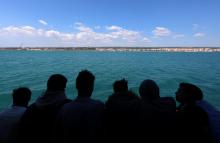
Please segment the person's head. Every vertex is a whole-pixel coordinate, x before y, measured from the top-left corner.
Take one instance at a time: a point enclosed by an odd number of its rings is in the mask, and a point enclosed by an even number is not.
[[[155,100],[160,98],[160,93],[159,88],[155,81],[148,79],[146,80],[144,80],[141,84],[139,88],[139,93],[142,99],[145,99],[150,101]]]
[[[47,89],[51,91],[65,90],[67,81],[67,78],[64,76],[60,74],[54,74],[50,76],[47,82]]]
[[[176,100],[181,103],[186,103],[193,104],[198,100],[202,100],[203,98],[203,94],[201,89],[195,85],[194,84],[186,83],[181,83],[180,82],[179,87],[176,93]]]
[[[80,72],[79,73],[76,79],[76,87],[78,91],[78,96],[85,96],[90,97],[92,94],[94,86],[94,83],[95,77],[91,72],[87,70],[84,70]]]
[[[27,107],[28,105],[29,100],[30,102],[31,94],[31,90],[29,88],[23,87],[19,87],[21,88],[14,89],[12,94],[13,100],[13,106],[18,106]]]
[[[127,80],[123,79],[122,80],[118,80],[114,82],[113,87],[114,93],[123,92],[127,92],[128,91],[128,87]]]

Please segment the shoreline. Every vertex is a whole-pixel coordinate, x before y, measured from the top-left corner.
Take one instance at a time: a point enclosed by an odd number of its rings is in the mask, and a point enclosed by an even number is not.
[[[220,52],[220,47],[0,47],[0,51],[92,51],[109,52],[148,52]]]

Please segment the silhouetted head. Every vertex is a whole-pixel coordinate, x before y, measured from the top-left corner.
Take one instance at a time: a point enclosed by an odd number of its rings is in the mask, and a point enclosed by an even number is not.
[[[23,87],[19,87],[21,88],[14,89],[12,94],[13,98],[13,106],[18,106],[27,107],[28,105],[29,100],[30,102],[31,94],[31,90],[29,88]]]
[[[139,93],[142,99],[145,99],[151,101],[157,99],[161,98],[160,97],[160,93],[159,88],[155,81],[148,79],[146,80],[144,80],[141,84],[139,88]]]
[[[203,98],[203,94],[200,88],[195,85],[188,83],[181,83],[180,82],[179,87],[176,93],[176,100],[181,103],[193,103],[193,104],[198,100],[202,100]]]
[[[52,75],[51,75],[47,82],[47,89],[50,90],[54,91],[61,90],[65,90],[67,81],[66,77],[60,74],[54,74]]]
[[[84,70],[80,72],[79,73],[76,79],[76,87],[78,91],[78,96],[82,96],[80,97],[85,96],[89,97],[91,96],[93,91],[94,85],[95,76],[89,71],[88,70]]]
[[[128,91],[128,87],[127,80],[123,79],[122,80],[118,80],[114,82],[113,87],[115,93],[122,92],[127,92]]]

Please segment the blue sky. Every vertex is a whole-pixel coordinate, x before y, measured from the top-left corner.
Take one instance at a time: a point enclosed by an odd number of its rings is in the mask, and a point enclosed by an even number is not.
[[[220,46],[220,0],[0,0],[0,47],[9,46],[95,46],[180,46]]]

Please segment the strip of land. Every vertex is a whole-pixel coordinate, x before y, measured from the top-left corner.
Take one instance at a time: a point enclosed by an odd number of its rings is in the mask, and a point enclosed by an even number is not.
[[[15,50],[20,51],[18,50],[29,51],[106,51],[113,52],[122,51],[141,52],[220,52],[220,47],[0,47],[0,51],[9,50]]]

